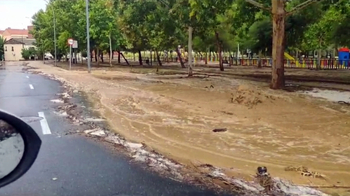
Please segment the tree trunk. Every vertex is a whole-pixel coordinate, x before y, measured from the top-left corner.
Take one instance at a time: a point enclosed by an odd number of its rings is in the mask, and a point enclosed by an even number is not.
[[[121,62],[121,51],[118,51],[118,64],[122,63]]]
[[[163,53],[165,57],[165,62],[169,63],[169,56],[168,52],[163,51]]]
[[[138,51],[139,57],[139,65],[143,65],[141,51],[140,50]]]
[[[75,60],[74,64],[78,64],[77,55],[77,51],[76,50],[78,49],[74,49],[74,54]]]
[[[162,64],[159,54],[158,50],[156,50],[156,55],[159,67],[160,66],[162,66]]]
[[[100,51],[100,54],[101,62],[104,63],[103,52],[104,51]]]
[[[234,54],[231,55],[230,53],[229,58],[229,65],[230,67],[234,65],[233,64]]]
[[[318,49],[317,54],[318,52],[317,58],[317,62],[316,69],[319,70],[321,69],[321,54],[322,50],[320,49]]]
[[[192,42],[193,28],[191,27],[189,27],[189,31],[188,44],[188,76],[191,77],[193,76],[192,61],[193,57],[192,48]]]
[[[94,49],[94,52],[95,62],[97,62],[97,55],[98,57],[97,53],[97,49]]]
[[[262,52],[263,51],[259,50],[259,55],[258,64],[258,68],[262,68]]]
[[[178,48],[176,48],[176,52],[180,62],[182,68],[186,68],[183,61],[181,54]]]
[[[152,66],[153,61],[152,54],[152,50],[150,50],[150,57],[148,62],[149,63],[147,64]]]
[[[130,65],[128,61],[125,57],[120,51],[118,54],[119,62],[120,64],[120,57],[121,55],[127,64],[128,65]]]
[[[206,66],[208,63],[208,52],[205,52],[205,59],[204,60]]]
[[[284,69],[284,64],[285,30],[285,17],[286,13],[285,8],[285,0],[272,0],[272,5],[273,27],[273,34],[272,63],[272,78],[270,87],[273,89],[280,89],[284,87],[285,86]]]
[[[97,66],[101,65],[100,64],[100,56],[99,58],[100,54],[100,51],[98,47],[96,50],[96,54],[95,55],[97,59]]]
[[[208,55],[209,53],[208,57],[209,61],[211,61],[212,55],[210,50],[208,50]]]
[[[110,56],[109,57],[109,63],[111,67],[112,65],[112,55],[113,57],[112,44],[111,35],[110,33],[109,39],[109,43],[110,49],[109,47],[110,51],[109,49]]]
[[[219,62],[220,71],[224,71],[224,69],[222,57],[222,52],[221,41],[219,35],[220,34],[216,31],[215,33],[217,45],[218,52]]]

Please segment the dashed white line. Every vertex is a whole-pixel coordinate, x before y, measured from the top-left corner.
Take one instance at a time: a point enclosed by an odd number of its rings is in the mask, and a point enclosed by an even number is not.
[[[44,112],[38,112],[39,117],[43,118],[40,120],[41,127],[42,129],[42,131],[44,135],[51,134],[51,130],[50,129],[47,121],[45,117]]]
[[[26,78],[29,78],[29,76],[26,76]]]
[[[33,85],[31,84],[29,84],[30,89],[34,89]]]

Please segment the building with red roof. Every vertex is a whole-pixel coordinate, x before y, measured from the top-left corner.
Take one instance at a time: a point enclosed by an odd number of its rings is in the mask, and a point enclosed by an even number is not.
[[[25,39],[30,38],[28,39],[33,39],[33,35],[29,33],[33,28],[33,26],[28,26],[27,29],[14,29],[10,28],[10,27],[4,30],[0,30],[0,34],[4,39],[9,40],[13,38],[20,39]]]

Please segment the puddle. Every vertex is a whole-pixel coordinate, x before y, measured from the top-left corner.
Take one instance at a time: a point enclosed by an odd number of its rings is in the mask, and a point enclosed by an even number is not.
[[[309,95],[313,97],[319,98],[323,98],[329,101],[336,102],[350,102],[350,92],[346,91],[327,90],[323,90],[315,88],[311,91],[303,91],[300,93],[304,94]]]

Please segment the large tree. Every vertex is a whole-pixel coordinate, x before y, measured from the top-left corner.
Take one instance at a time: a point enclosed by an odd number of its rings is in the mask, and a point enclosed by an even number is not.
[[[285,37],[285,27],[286,17],[291,15],[314,3],[321,1],[319,0],[307,0],[293,7],[288,11],[286,9],[287,5],[291,1],[281,0],[271,0],[271,6],[266,6],[267,0],[262,1],[264,2],[259,2],[255,0],[246,0],[246,2],[250,3],[255,6],[259,8],[267,11],[271,13],[272,17],[273,34],[272,37],[272,78],[270,86],[273,89],[280,89],[285,86],[284,67],[284,54],[286,42]]]

